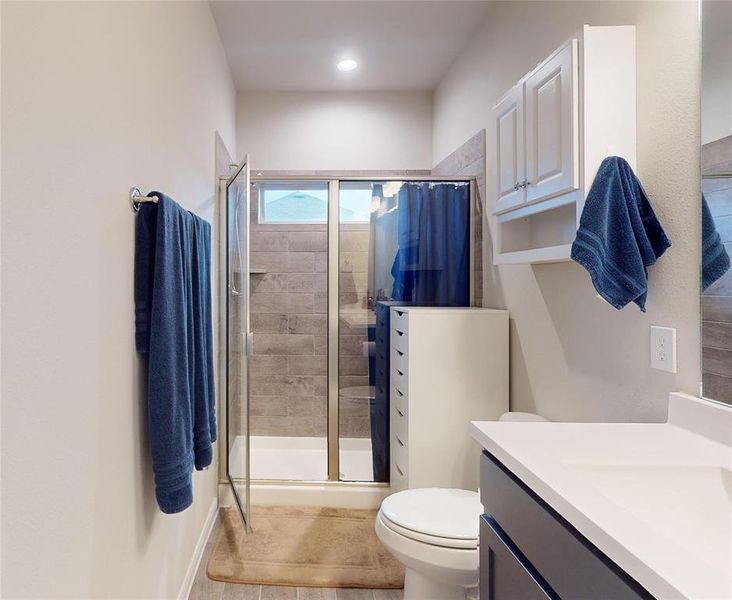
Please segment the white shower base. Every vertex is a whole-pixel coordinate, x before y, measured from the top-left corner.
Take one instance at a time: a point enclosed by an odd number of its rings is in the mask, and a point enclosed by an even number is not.
[[[344,438],[340,440],[340,460],[341,482],[327,482],[327,438],[251,436],[251,504],[256,505],[305,506],[375,509],[389,493],[389,484],[373,483],[371,447],[370,439],[356,438]],[[234,479],[242,479],[244,474],[241,465],[245,450],[244,437],[236,437],[230,456],[230,473]],[[234,501],[229,485],[221,485],[220,490],[220,501],[222,506],[232,506]]]
[[[318,481],[326,481],[328,477],[327,439],[316,437],[298,437],[252,436],[250,440],[251,459],[250,464],[250,479],[255,480]],[[370,438],[340,438],[339,462],[340,478],[343,481],[373,482],[371,443]],[[242,460],[245,455],[245,437],[237,436],[232,447],[229,466],[232,477],[243,478]]]

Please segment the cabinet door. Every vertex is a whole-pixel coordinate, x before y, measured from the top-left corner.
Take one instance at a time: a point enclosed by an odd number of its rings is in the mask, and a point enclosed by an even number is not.
[[[500,213],[525,203],[525,188],[521,185],[525,178],[524,135],[524,92],[522,84],[517,84],[493,109],[493,145],[491,152],[493,159],[494,175],[493,214]]]
[[[549,59],[525,80],[526,105],[526,163],[528,183],[526,190],[527,202],[531,203],[572,191],[579,188],[578,147],[578,129],[579,109],[578,105],[577,40],[572,40]]]
[[[559,600],[558,596],[553,592],[509,540],[483,515],[480,521],[479,572],[480,600]]]

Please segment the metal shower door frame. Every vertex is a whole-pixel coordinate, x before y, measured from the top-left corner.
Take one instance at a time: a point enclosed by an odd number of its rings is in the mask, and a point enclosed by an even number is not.
[[[247,533],[251,532],[250,422],[250,390],[249,355],[251,347],[249,308],[249,280],[250,206],[250,161],[248,153],[230,177],[220,177],[219,188],[218,216],[219,226],[219,342],[219,390],[224,400],[220,405],[225,408],[225,474]],[[229,351],[231,344],[229,333],[229,316],[228,312],[230,295],[234,293],[232,273],[229,257],[229,213],[228,190],[232,183],[240,176],[244,171],[244,188],[246,196],[245,219],[244,219],[246,251],[239,248],[239,260],[242,261],[242,251],[245,255],[244,264],[240,264],[241,284],[237,294],[246,297],[246,311],[238,341],[242,344],[242,369],[246,374],[246,385],[243,391],[242,409],[246,411],[245,430],[245,476],[243,482],[245,489],[245,497],[243,506],[236,489],[236,484],[230,473],[229,465],[230,457],[230,440],[229,381]]]
[[[339,283],[340,259],[340,184],[347,182],[439,182],[470,183],[470,216],[469,223],[470,241],[469,245],[470,303],[474,306],[475,294],[474,259],[476,189],[477,182],[474,177],[456,177],[380,175],[381,174],[351,176],[340,174],[336,175],[320,174],[258,174],[251,177],[251,183],[274,181],[319,181],[328,184],[327,261],[327,279],[328,283],[327,298],[327,446],[328,480],[311,482],[306,481],[262,480],[267,483],[310,484],[355,485],[389,486],[388,482],[360,482],[344,481],[340,480],[339,463],[340,440],[339,435]]]

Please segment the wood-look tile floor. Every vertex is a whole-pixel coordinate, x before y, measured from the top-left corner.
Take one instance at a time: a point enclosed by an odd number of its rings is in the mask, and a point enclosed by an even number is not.
[[[200,564],[194,580],[188,600],[403,600],[403,590],[338,589],[330,588],[301,588],[278,586],[267,586],[227,583],[212,580],[208,578],[206,571],[208,560],[218,533],[218,522],[210,535]]]

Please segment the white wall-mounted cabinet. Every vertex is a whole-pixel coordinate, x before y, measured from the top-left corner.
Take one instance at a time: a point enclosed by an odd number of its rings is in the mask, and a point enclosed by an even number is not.
[[[634,168],[636,159],[635,64],[635,26],[585,26],[578,35],[567,41],[510,89],[492,109],[488,135],[487,167],[493,224],[493,256],[495,264],[555,262],[569,259],[570,250],[586,195],[602,160],[609,155],[622,155]]]
[[[525,188],[527,202],[535,202],[578,189],[578,111],[577,40],[571,40],[528,77],[525,82],[525,118],[527,184]]]
[[[494,209],[497,213],[512,209],[524,203],[525,199],[524,187],[525,183],[524,130],[524,90],[523,85],[517,85],[512,88],[493,110],[493,119],[495,130],[494,158],[496,167],[494,179],[495,193]]]

